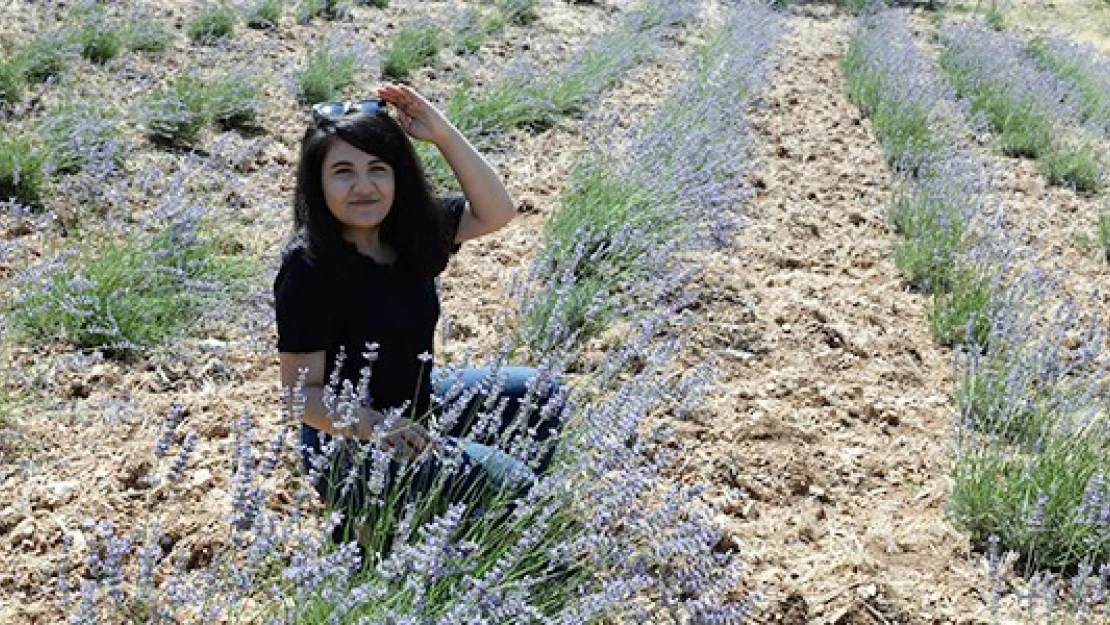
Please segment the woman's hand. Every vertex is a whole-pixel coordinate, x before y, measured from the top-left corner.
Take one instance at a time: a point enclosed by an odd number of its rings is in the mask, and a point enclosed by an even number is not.
[[[450,123],[439,110],[421,95],[409,86],[394,84],[385,84],[377,89],[377,96],[395,108],[400,125],[412,138],[437,144],[449,133],[452,127]]]
[[[419,456],[430,443],[430,436],[423,427],[407,419],[398,417],[391,420],[390,428],[382,437],[384,449],[394,449],[397,458],[412,460]],[[361,441],[371,440],[377,436],[377,429],[384,426],[385,420],[380,413],[363,413],[355,427],[355,437]]]

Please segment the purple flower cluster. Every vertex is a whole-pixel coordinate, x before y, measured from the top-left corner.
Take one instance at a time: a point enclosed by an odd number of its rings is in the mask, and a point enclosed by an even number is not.
[[[1093,132],[1110,137],[1110,59],[1103,53],[1089,45],[1083,44],[1061,34],[1033,42],[1031,47],[1033,54],[1047,70],[1055,73],[1071,83],[1081,95],[1082,123]]]
[[[1079,120],[1082,112],[1082,96],[1074,86],[1061,78],[1039,68],[1022,41],[1012,34],[997,31],[972,19],[947,24],[941,31],[941,38],[945,46],[944,62],[961,92],[973,99],[1001,98],[1050,120],[1066,122]],[[976,107],[991,113],[990,102],[983,102]]]

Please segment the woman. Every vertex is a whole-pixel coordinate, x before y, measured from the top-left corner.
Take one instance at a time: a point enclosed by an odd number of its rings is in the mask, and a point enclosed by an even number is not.
[[[274,285],[282,387],[301,389],[302,438],[306,467],[324,501],[345,515],[333,538],[348,539],[371,498],[381,493],[383,472],[387,489],[406,465],[397,461],[419,459],[416,479],[409,470],[408,496],[420,496],[442,468],[427,428],[433,414],[445,420],[433,389],[431,365],[434,329],[441,311],[435,281],[460,243],[496,232],[517,214],[507,191],[493,169],[436,107],[408,86],[386,85],[376,90],[377,99],[314,105],[314,119],[303,137],[294,202],[294,233]],[[435,144],[456,175],[464,197],[433,198],[410,137]],[[493,443],[512,425],[534,371],[511,367],[502,371],[502,395],[508,396],[509,408],[479,441],[460,439],[466,451],[487,450],[476,443]],[[354,455],[344,441],[375,439],[392,452],[384,472],[380,460]],[[470,399],[470,409],[482,401],[482,393],[462,388],[482,382],[484,371],[466,371],[449,392]],[[559,419],[550,409],[526,415],[526,425],[545,439],[553,433]],[[463,466],[457,491],[470,489],[479,471]],[[456,418],[445,434],[467,437],[467,420]],[[464,454],[476,466],[486,459]],[[549,394],[525,403],[544,404]]]

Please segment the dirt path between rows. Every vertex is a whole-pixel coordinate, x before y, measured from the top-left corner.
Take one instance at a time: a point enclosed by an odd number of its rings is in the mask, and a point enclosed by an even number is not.
[[[745,210],[751,220],[740,236],[738,253],[718,255],[706,277],[707,320],[694,358],[720,356],[720,392],[707,412],[681,426],[696,444],[698,457],[690,462],[709,483],[728,530],[748,560],[751,586],[766,597],[756,621],[780,623],[878,623],[975,622],[987,618],[980,597],[980,560],[944,517],[953,415],[950,353],[936,346],[927,329],[924,298],[908,292],[893,263],[890,232],[883,220],[883,205],[889,194],[890,176],[874,134],[845,96],[840,61],[850,38],[851,18],[828,7],[792,7],[782,59],[765,95],[749,115],[762,147],[762,161],[755,169],[756,198]],[[740,489],[747,495],[738,499],[729,489]]]

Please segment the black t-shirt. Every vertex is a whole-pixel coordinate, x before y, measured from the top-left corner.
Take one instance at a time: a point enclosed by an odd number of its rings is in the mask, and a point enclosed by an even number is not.
[[[274,292],[278,334],[278,351],[296,353],[326,351],[326,382],[334,378],[336,359],[342,349],[345,357],[338,374],[339,381],[348,380],[354,388],[364,367],[371,366],[369,389],[371,405],[380,410],[398,407],[408,401],[416,416],[421,417],[427,412],[431,390],[430,374],[434,331],[441,310],[434,275],[420,280],[404,277],[391,265],[383,265],[358,252],[354,245],[343,245],[340,263],[310,263],[304,257],[303,248],[294,248],[286,254],[274,284]],[[448,216],[449,240],[453,241],[466,201],[461,195],[438,199]],[[368,344],[378,344],[376,359],[372,364],[366,358]]]

